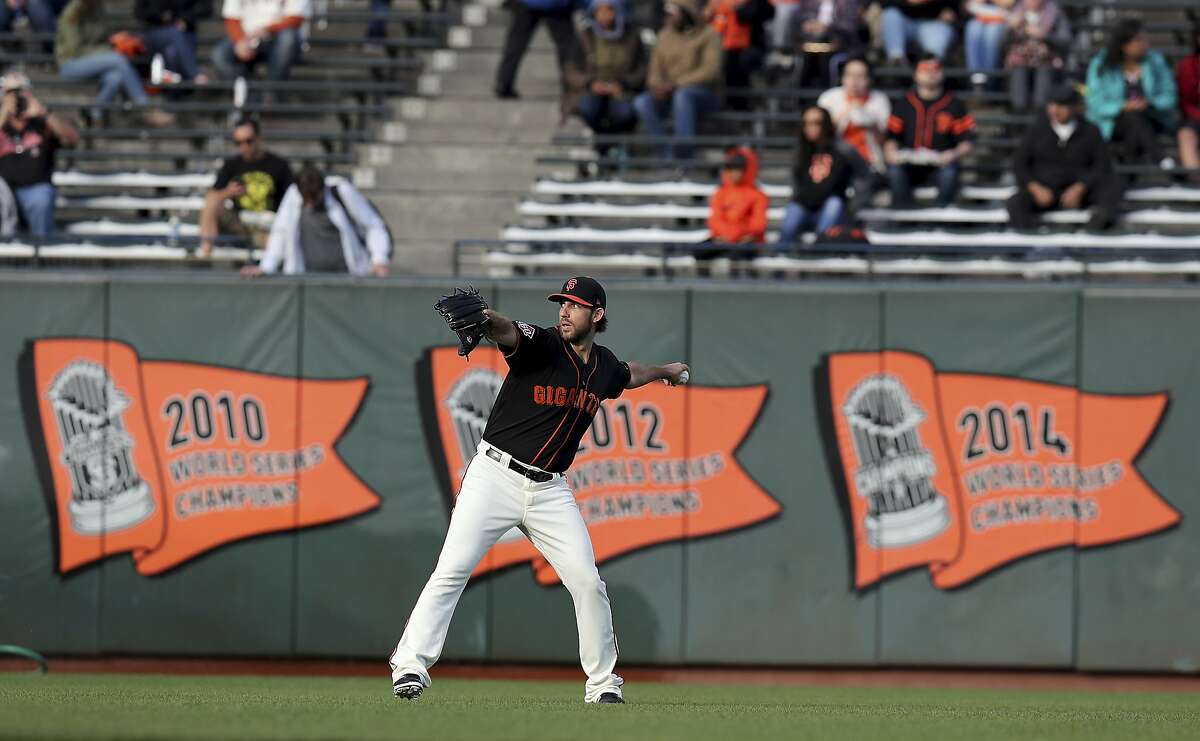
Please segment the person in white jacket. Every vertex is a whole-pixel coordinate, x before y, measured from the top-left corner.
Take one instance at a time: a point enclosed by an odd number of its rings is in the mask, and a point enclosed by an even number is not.
[[[890,102],[884,93],[871,89],[871,71],[865,60],[857,58],[844,63],[842,70],[842,85],[825,91],[817,100],[817,105],[829,112],[840,137],[854,148],[860,157],[877,172],[887,172],[881,148],[891,110]]]
[[[313,166],[306,166],[297,175],[294,183],[286,192],[277,210],[260,264],[243,268],[242,275],[252,277],[267,274],[337,273],[383,276],[389,275],[392,243],[386,224],[368,200],[346,179],[334,176],[327,178]]]

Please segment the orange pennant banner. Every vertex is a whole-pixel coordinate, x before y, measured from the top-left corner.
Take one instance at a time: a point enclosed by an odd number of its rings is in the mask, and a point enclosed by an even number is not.
[[[328,380],[298,379],[193,363],[140,360],[132,347],[122,342],[90,339],[41,339],[32,343],[32,370],[46,463],[50,473],[58,525],[59,571],[65,573],[113,554],[131,552],[139,574],[159,574],[223,544],[258,535],[342,520],[377,507],[380,499],[344,465],[334,447],[359,408],[368,386],[368,379]]]
[[[597,564],[652,545],[727,532],[761,522],[780,513],[782,507],[753,481],[737,461],[734,454],[755,423],[768,393],[763,385],[730,388],[689,385],[675,388],[653,383],[602,404],[566,477],[590,531]],[[421,367],[423,402],[428,440],[452,502],[458,491],[465,468],[475,450],[507,370],[499,352],[493,348],[478,348],[467,365],[453,346],[428,350]],[[530,563],[538,584],[558,584],[558,574],[515,528],[494,546],[473,573],[479,575],[521,563]]]
[[[1167,394],[1118,396],[1084,393],[1072,387],[980,374],[938,373],[927,359],[911,352],[887,351],[830,355],[824,367],[836,455],[855,548],[854,585],[862,589],[890,575],[915,567],[927,567],[937,588],[957,588],[1003,565],[1033,554],[1065,546],[1087,547],[1138,538],[1177,524],[1181,516],[1143,480],[1133,463],[1157,427],[1167,403]]]

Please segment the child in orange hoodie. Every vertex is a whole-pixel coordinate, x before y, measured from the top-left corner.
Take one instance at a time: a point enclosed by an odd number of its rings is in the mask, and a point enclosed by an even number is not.
[[[722,169],[722,183],[711,198],[708,224],[713,241],[725,243],[764,243],[767,220],[768,197],[757,188],[758,156],[746,146],[728,150]]]

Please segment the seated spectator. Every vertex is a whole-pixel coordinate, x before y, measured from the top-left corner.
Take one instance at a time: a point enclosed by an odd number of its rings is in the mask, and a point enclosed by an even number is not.
[[[748,147],[738,147],[727,152],[722,169],[721,184],[712,196],[708,223],[711,239],[716,242],[736,244],[758,244],[764,241],[767,222],[768,197],[757,188],[758,156]]]
[[[243,268],[242,274],[250,277],[281,272],[286,274],[327,273],[385,276],[389,275],[392,244],[386,224],[371,204],[351,183],[340,177],[327,178],[315,167],[307,166],[297,174],[295,183],[287,190],[276,214],[260,265]]]
[[[661,32],[651,57],[648,78],[648,90],[635,98],[634,106],[643,127],[653,136],[666,137],[665,116],[672,115],[675,137],[694,137],[699,116],[719,110],[720,101],[716,92],[722,72],[722,39],[709,25],[702,23],[698,0],[673,0],[667,4],[667,23]],[[690,146],[672,147],[666,144],[659,153],[665,158],[690,156]]]
[[[1010,101],[1014,110],[1023,111],[1033,106],[1039,108],[1046,104],[1050,90],[1061,81],[1071,41],[1071,31],[1067,17],[1055,0],[1021,0],[1014,7],[1008,18],[1008,46],[1004,66],[1009,72]]]
[[[142,119],[149,126],[166,127],[175,125],[176,119],[172,114],[151,108],[141,80],[127,55],[114,49],[114,46],[130,52],[136,48],[137,39],[130,34],[122,32],[112,34],[107,27],[102,0],[71,0],[60,16],[57,31],[55,52],[61,78],[74,81],[97,79],[101,85],[94,101],[96,106],[104,106],[114,101],[121,92],[142,111]],[[104,119],[104,110],[98,107],[92,113],[93,122]]]
[[[512,0],[504,5],[510,12],[510,19],[494,84],[494,94],[501,99],[514,99],[520,97],[514,86],[520,64],[538,24],[544,21],[555,45],[560,75],[564,75],[562,88],[567,89],[565,73],[571,65],[582,67],[581,53],[575,31],[573,16],[577,0]]]
[[[978,88],[984,88],[988,81],[988,74],[1000,68],[1002,47],[1007,27],[1007,19],[1014,0],[973,0],[964,4],[970,16],[964,27],[964,49],[967,66],[971,73],[971,83]]]
[[[954,40],[954,24],[957,18],[955,0],[883,0],[880,31],[889,65],[907,65],[909,45],[915,42],[923,53],[943,59]]]
[[[1163,133],[1174,133],[1177,120],[1177,89],[1171,70],[1160,53],[1150,50],[1140,20],[1129,18],[1119,22],[1110,34],[1105,48],[1091,60],[1087,75],[1087,117],[1099,127],[1105,138],[1112,143],[1118,160],[1128,163],[1157,163],[1166,168],[1174,167],[1174,161],[1164,156],[1156,138]]]
[[[300,59],[302,43],[302,26],[311,14],[310,0],[282,0],[272,3],[249,0],[225,0],[222,13],[227,37],[213,48],[213,62],[220,77],[227,80],[249,76],[254,66],[265,59],[267,66],[267,78],[272,81],[283,81],[289,78],[291,66]]]
[[[860,36],[862,8],[860,0],[800,0],[792,14],[790,37],[796,40],[792,50],[799,53],[800,70],[796,80],[797,87],[829,87],[836,78],[841,64],[849,57],[862,55],[865,51]]]
[[[59,147],[74,147],[80,140],[78,131],[70,121],[57,113],[51,112],[33,95],[28,78],[23,74],[11,72],[0,78],[3,100],[0,104],[0,127],[4,136],[0,143],[0,179],[11,192],[18,210],[30,233],[36,236],[44,236],[55,232],[55,211],[56,189],[52,182],[56,152]]]
[[[1087,229],[1102,230],[1110,228],[1118,217],[1122,189],[1098,127],[1081,117],[1081,99],[1073,85],[1065,84],[1052,91],[1045,115],[1039,115],[1024,136],[1015,155],[1013,164],[1018,190],[1007,202],[1011,225],[1018,229],[1033,229],[1037,224],[1039,213],[1060,208],[1067,209],[1094,208]]]
[[[766,0],[709,0],[705,10],[705,17],[721,37],[723,53],[723,78],[726,88],[745,89],[751,87],[751,75],[761,67],[766,51],[766,46],[763,24],[774,15],[774,7]],[[750,98],[739,94],[730,94],[727,98],[728,106],[734,110],[749,110]]]
[[[233,126],[232,137],[239,154],[226,160],[216,176],[213,187],[206,194],[200,218],[200,256],[211,255],[214,241],[220,233],[241,236],[261,245],[264,235],[254,226],[243,223],[240,216],[243,212],[263,213],[276,211],[283,196],[293,181],[292,171],[286,160],[270,152],[264,147],[258,123],[252,119],[242,119]]]
[[[1178,133],[1178,141],[1181,162],[1189,169],[1200,168],[1200,23],[1192,32],[1193,53],[1179,61],[1176,70],[1178,93],[1183,121]]]
[[[842,85],[825,91],[818,98],[817,105],[829,112],[840,137],[854,148],[858,154],[872,169],[881,174],[887,172],[883,154],[883,144],[891,111],[891,106],[887,96],[882,92],[871,89],[871,71],[865,60],[857,58],[846,62],[842,69]]]
[[[623,0],[593,0],[581,39],[585,60],[583,85],[586,90],[574,105],[572,110],[596,133],[623,133],[636,127],[637,115],[633,107],[633,97],[644,87],[647,67],[647,54],[638,30],[626,22],[626,14]]]
[[[826,110],[813,105],[803,112],[802,130],[793,171],[793,192],[784,214],[779,236],[779,245],[794,244],[802,231],[813,230],[819,235],[843,222],[846,210],[846,197],[853,173],[852,165],[838,145],[831,117]]]
[[[149,54],[162,54],[165,67],[185,81],[192,81],[202,84],[207,82],[207,77],[200,72],[197,54],[197,46],[195,30],[199,10],[199,0],[136,0],[134,14],[143,24],[141,37]]]
[[[935,179],[937,187],[937,206],[949,206],[957,195],[959,176],[959,160],[970,151],[976,123],[962,101],[944,89],[944,77],[940,61],[930,56],[918,62],[914,75],[915,86],[894,107],[888,123],[888,136],[884,150],[892,196],[892,206],[904,208],[913,206],[913,187]]]
[[[42,34],[55,34],[57,18],[66,5],[65,0],[6,0],[0,3],[0,32],[8,32],[12,29],[14,22],[20,15],[24,15],[28,20],[33,31]]]

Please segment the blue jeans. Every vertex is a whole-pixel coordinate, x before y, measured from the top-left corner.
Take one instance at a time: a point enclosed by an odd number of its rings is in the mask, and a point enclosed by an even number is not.
[[[55,216],[56,187],[52,184],[47,182],[14,189],[14,195],[17,201],[20,211],[28,225],[30,233],[36,236],[44,236],[55,232]]]
[[[24,14],[28,17],[33,30],[40,33],[54,33],[56,29],[57,16],[67,4],[58,0],[27,0],[23,9]],[[18,12],[8,7],[7,2],[0,2],[0,31],[9,31]]]
[[[302,41],[299,29],[289,28],[278,32],[268,39],[261,42],[256,57],[249,62],[243,62],[236,57],[232,42],[229,38],[222,40],[213,50],[213,63],[220,77],[227,80],[249,76],[253,66],[263,59],[267,59],[268,79],[274,81],[282,81],[288,78],[291,65],[299,59]]]
[[[694,137],[699,116],[719,110],[720,102],[718,96],[708,88],[700,85],[695,85],[676,89],[668,100],[657,100],[649,91],[636,96],[633,104],[640,122],[649,134],[655,136],[666,136],[664,117],[670,113],[673,120],[673,132],[676,137]],[[691,148],[688,144],[673,148],[670,144],[660,148],[660,156],[668,160],[673,157],[686,158],[691,155]]]
[[[370,0],[369,7],[370,13],[375,17],[368,24],[366,32],[366,37],[370,39],[387,39],[387,17],[390,12],[391,0]]]
[[[150,54],[162,54],[166,68],[181,75],[186,80],[192,80],[200,73],[197,56],[195,35],[174,26],[159,26],[142,31],[141,37]]]
[[[913,205],[913,186],[933,179],[937,189],[936,206],[950,206],[957,195],[959,175],[959,165],[953,164],[936,168],[925,166],[901,165],[888,165],[888,176],[892,194],[893,207],[905,208]]]
[[[101,105],[111,103],[122,90],[131,102],[141,105],[145,105],[148,99],[141,80],[128,58],[116,52],[97,52],[65,61],[60,66],[60,76],[65,80],[77,81],[99,79],[100,87],[94,102]]]
[[[813,230],[819,235],[832,227],[842,223],[845,210],[844,199],[839,196],[829,196],[819,209],[809,209],[791,200],[786,206],[779,234],[779,244],[784,245],[795,243],[802,231]]]
[[[954,38],[953,28],[947,23],[937,20],[912,20],[896,7],[889,7],[883,10],[881,18],[881,32],[887,56],[891,59],[898,59],[906,57],[907,44],[915,40],[922,50],[943,59]]]
[[[576,106],[575,111],[591,130],[600,133],[619,133],[631,130],[637,120],[637,114],[630,100],[592,94],[588,93],[581,98]]]
[[[990,71],[1000,68],[1002,45],[1006,27],[1006,23],[984,23],[972,18],[966,25],[964,35],[965,56],[968,68],[972,71]]]

